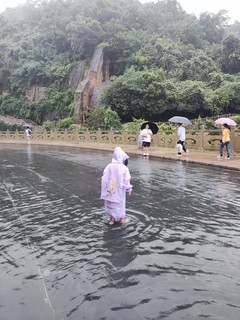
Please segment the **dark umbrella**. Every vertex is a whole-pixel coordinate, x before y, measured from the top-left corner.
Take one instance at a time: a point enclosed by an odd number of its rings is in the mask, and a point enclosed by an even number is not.
[[[157,124],[153,122],[149,121],[142,123],[141,126],[141,130],[145,129],[145,127],[148,123],[149,127],[150,131],[151,130],[153,134],[156,134],[158,131],[159,130]]]

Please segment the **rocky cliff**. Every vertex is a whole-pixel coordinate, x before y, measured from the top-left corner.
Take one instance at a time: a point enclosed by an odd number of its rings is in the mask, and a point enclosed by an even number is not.
[[[44,99],[45,93],[45,87],[37,86],[39,85],[35,85],[31,87],[26,91],[26,97],[31,101],[36,101],[34,102],[40,101],[43,97]]]
[[[100,105],[100,99],[102,90],[107,86],[110,75],[109,74],[109,67],[110,63],[105,57],[103,48],[97,48],[94,53],[93,57],[91,61],[89,69],[86,68],[87,64],[86,61],[81,61],[76,65],[73,68],[69,76],[68,86],[71,91],[75,92],[74,99],[74,113],[79,123],[83,123],[85,111],[93,108]],[[29,100],[34,101],[38,101],[45,97],[45,88],[37,85],[34,85],[26,91],[26,96]],[[52,113],[47,115],[48,119],[54,118]]]
[[[101,90],[105,85],[105,84],[109,79],[109,61],[105,57],[103,48],[97,48],[92,59],[89,69],[85,71],[84,79],[80,82],[77,89],[75,93],[74,106],[74,114],[77,118],[79,123],[82,123],[84,120],[84,111],[88,110],[98,105],[99,105],[99,97]]]

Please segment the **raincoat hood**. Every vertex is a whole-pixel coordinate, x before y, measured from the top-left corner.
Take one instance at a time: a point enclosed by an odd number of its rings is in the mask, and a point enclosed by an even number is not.
[[[113,163],[117,163],[124,164],[125,162],[129,157],[120,147],[116,147],[114,150],[112,161]]]

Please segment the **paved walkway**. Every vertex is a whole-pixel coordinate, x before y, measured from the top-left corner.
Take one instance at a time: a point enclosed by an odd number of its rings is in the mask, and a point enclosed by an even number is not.
[[[149,152],[150,154],[149,158],[153,157],[158,158],[174,160],[207,165],[218,166],[224,168],[232,169],[236,170],[240,170],[240,155],[236,154],[232,156],[230,160],[225,160],[225,155],[222,160],[218,160],[217,157],[218,153],[214,152],[203,152],[196,150],[189,150],[188,154],[183,153],[181,157],[178,157],[175,149],[154,147],[150,147]],[[85,147],[92,148],[102,150],[107,150],[112,151],[116,145],[96,144],[92,144],[87,146],[83,144],[80,146]],[[138,149],[137,146],[129,145],[122,145],[123,150],[130,155],[133,154],[137,154],[141,155],[143,150]]]
[[[192,150],[190,149],[188,154],[183,153],[181,157],[178,157],[175,148],[168,148],[150,147],[149,151],[150,155],[149,158],[153,157],[158,158],[174,160],[207,165],[216,166],[236,170],[240,170],[240,154],[232,155],[230,160],[225,160],[225,154],[222,160],[218,160],[217,157],[218,153],[211,151],[208,152],[204,151]],[[47,141],[46,142],[40,141],[32,141],[32,145],[36,144],[53,145],[59,145],[75,147],[80,148],[84,148],[102,150],[108,151],[112,152],[116,146],[121,146],[124,150],[124,151],[130,155],[133,154],[142,154],[142,150],[138,149],[138,147],[134,145],[118,145],[95,143],[84,143],[84,142],[76,144],[72,143]],[[17,143],[14,141],[1,141],[0,143]],[[17,142],[18,143],[26,143],[26,141]]]

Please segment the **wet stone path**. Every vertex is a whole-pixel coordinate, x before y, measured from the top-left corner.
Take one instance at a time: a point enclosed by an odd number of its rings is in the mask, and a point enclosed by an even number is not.
[[[145,159],[139,156],[131,156],[129,163],[134,193],[127,200],[127,214],[130,221],[125,225],[109,226],[103,210],[103,203],[100,199],[100,182],[103,169],[111,160],[111,153],[107,152],[52,146],[9,145],[0,146],[0,278],[0,320],[84,320],[135,320],[166,319],[171,320],[190,319],[238,320],[240,312],[240,176],[237,172],[167,160]]]

